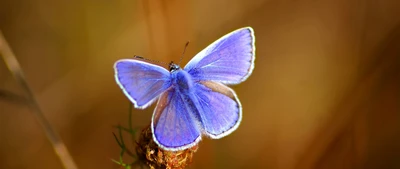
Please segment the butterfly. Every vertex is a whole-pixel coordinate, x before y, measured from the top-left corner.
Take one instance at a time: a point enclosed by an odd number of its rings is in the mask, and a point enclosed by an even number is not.
[[[246,80],[251,74],[254,68],[255,54],[255,38],[253,29],[250,27],[244,27],[236,30],[220,38],[204,49],[192,58],[183,69],[178,65],[171,62],[169,65],[169,71],[163,67],[140,60],[130,59],[123,59],[119,60],[114,64],[115,76],[115,80],[125,94],[134,105],[135,108],[144,109],[158,99],[158,102],[152,116],[151,126],[151,130],[153,134],[153,139],[162,149],[170,151],[176,151],[186,149],[195,146],[201,140],[202,134],[214,139],[218,139],[230,134],[238,128],[242,118],[242,106],[235,92],[225,85],[231,85],[238,84]]]

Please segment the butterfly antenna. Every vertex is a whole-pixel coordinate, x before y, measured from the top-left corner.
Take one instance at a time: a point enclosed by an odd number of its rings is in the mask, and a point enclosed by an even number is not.
[[[179,66],[181,62],[185,53],[186,49],[190,42],[191,41],[187,41],[185,45],[184,50],[180,59],[178,63]]]
[[[170,65],[164,62],[153,60],[148,59],[141,56],[135,55],[134,54],[134,58],[147,61],[150,62],[156,63],[159,64]]]

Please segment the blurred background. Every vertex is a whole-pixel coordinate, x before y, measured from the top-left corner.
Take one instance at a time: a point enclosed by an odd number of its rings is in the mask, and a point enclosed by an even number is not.
[[[113,65],[116,60],[123,58],[132,58],[135,54],[163,62],[178,61],[186,41],[191,40],[181,66],[185,65],[195,54],[220,37],[238,28],[251,25],[255,31],[257,52],[254,71],[248,80],[234,87],[243,105],[243,119],[240,127],[234,133],[220,140],[203,139],[190,168],[260,168],[283,169],[400,169],[400,143],[400,0],[222,0],[72,0],[0,0],[0,28],[20,63],[27,81],[45,116],[61,137],[79,168],[95,168],[99,169],[120,168],[109,159],[118,159],[120,150],[111,132],[117,132],[113,125],[127,125],[129,102],[115,83]],[[5,65],[4,60],[0,61],[0,169],[45,169],[63,168],[45,134],[26,103],[3,93],[9,92],[22,96],[27,96]],[[142,128],[149,124],[154,105],[144,110],[133,110],[133,126]]]

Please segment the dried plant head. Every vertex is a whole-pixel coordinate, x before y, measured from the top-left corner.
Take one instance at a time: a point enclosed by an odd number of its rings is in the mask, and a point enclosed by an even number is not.
[[[148,165],[152,169],[183,169],[189,165],[192,161],[194,153],[198,150],[198,145],[184,150],[176,151],[168,151],[164,150],[157,145],[154,141],[152,137],[152,133],[149,125],[148,127],[144,128],[141,133],[139,137],[139,141],[137,143],[136,150],[139,160],[143,162]]]

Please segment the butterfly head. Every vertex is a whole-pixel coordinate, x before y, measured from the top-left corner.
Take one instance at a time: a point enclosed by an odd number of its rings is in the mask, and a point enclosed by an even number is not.
[[[170,72],[173,72],[180,69],[180,66],[176,64],[171,61],[169,65]]]

